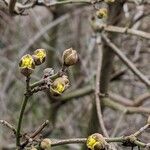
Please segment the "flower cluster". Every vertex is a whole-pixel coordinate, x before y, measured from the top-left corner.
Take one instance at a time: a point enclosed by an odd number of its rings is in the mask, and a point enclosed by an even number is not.
[[[52,68],[48,68],[44,69],[43,74],[44,74],[42,80],[44,81],[42,82],[38,82],[41,84],[36,84],[39,86],[34,87],[34,89],[30,88],[32,89],[32,92],[37,92],[44,89],[48,88],[52,96],[58,96],[62,94],[69,86],[69,80],[67,75],[65,75],[66,71],[66,69],[64,69],[77,63],[78,59],[78,55],[76,50],[74,50],[71,48],[64,50],[62,57],[62,68],[58,73],[54,74],[54,70]],[[19,64],[20,70],[22,74],[28,78],[33,72],[36,66],[38,66],[45,62],[46,56],[46,51],[43,49],[38,49],[33,52],[33,55],[27,54],[22,57]]]
[[[23,75],[28,77],[28,75],[29,77],[34,70],[35,68],[35,66],[40,65],[43,63],[44,63],[46,56],[46,51],[43,49],[38,49],[34,51],[33,55],[27,54],[22,57],[19,63],[19,65],[21,72]]]

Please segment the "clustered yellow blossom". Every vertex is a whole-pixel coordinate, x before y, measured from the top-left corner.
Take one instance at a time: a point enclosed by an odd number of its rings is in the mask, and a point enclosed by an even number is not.
[[[27,54],[22,57],[19,64],[20,70],[21,72],[24,76],[29,77],[34,70],[35,68],[35,66],[40,65],[45,61],[46,57],[46,51],[43,49],[38,49],[33,52],[33,55]],[[66,75],[62,75],[61,76],[54,79],[52,79],[47,77],[54,75],[54,70],[51,68],[47,68],[42,72],[44,73],[43,78],[47,78],[46,82],[47,81],[48,82],[46,86],[47,87],[49,88],[50,92],[53,96],[57,96],[62,94],[68,87],[69,85],[69,81],[67,76]],[[66,49],[63,53],[62,59],[63,63],[62,72],[64,74],[65,72],[64,70],[68,67],[75,64],[78,60],[78,56],[77,51],[70,48],[71,49]]]
[[[27,54],[22,57],[19,63],[19,65],[21,72],[24,76],[30,76],[31,74],[34,70],[36,65],[40,65],[41,64],[45,61],[46,55],[46,51],[43,49],[38,49],[36,50],[35,50],[33,55]]]

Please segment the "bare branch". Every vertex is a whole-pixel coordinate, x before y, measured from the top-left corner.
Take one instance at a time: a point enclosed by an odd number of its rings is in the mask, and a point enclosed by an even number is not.
[[[150,33],[149,33],[142,31],[133,29],[126,27],[119,27],[110,25],[102,24],[98,24],[92,23],[92,28],[93,26],[94,30],[102,32],[101,31],[103,30],[108,32],[112,32],[126,34],[134,35],[142,37],[146,39],[150,39]]]
[[[11,124],[4,120],[0,120],[0,123],[8,128],[13,131],[14,134],[16,134],[16,131],[15,126],[14,128]]]
[[[9,10],[10,14],[13,14],[14,12],[15,5],[17,1],[18,0],[10,0],[9,5]]]
[[[96,105],[97,113],[99,124],[102,130],[103,134],[107,137],[109,137],[109,136],[105,127],[102,115],[101,104],[99,95],[100,91],[100,78],[101,74],[102,60],[102,46],[101,39],[101,35],[99,35],[97,41],[98,41],[97,43],[98,47],[98,51],[97,66],[96,78],[95,89],[95,101]]]
[[[36,131],[35,129],[35,132],[30,136],[29,136],[28,140],[27,140],[23,143],[21,145],[22,149],[23,148],[28,144],[29,140],[34,138],[46,127],[49,123],[49,121],[47,120],[42,124],[41,125]]]
[[[102,37],[107,44],[119,58],[123,61],[125,65],[127,65],[132,72],[146,85],[149,87],[150,87],[150,82],[145,75],[142,74],[131,61],[127,58],[117,46],[111,42],[109,38],[107,38],[107,36],[103,34]]]

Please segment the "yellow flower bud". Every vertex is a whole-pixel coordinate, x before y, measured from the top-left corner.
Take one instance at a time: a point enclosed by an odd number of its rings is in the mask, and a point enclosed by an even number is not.
[[[76,64],[78,60],[78,56],[77,51],[72,49],[73,48],[68,48],[70,49],[66,49],[63,53],[62,60],[64,65],[66,66],[70,66]]]
[[[50,150],[51,148],[51,143],[52,143],[50,139],[46,138],[42,140],[40,144],[40,148],[43,150]]]
[[[44,62],[45,62],[46,55],[46,51],[43,49],[38,49],[34,51],[33,56],[32,54],[35,64],[36,65],[40,65]]]
[[[31,55],[27,54],[23,56],[20,61],[19,64],[20,69],[22,74],[26,76],[28,76],[32,73],[35,68],[35,64],[33,59]]]
[[[106,18],[107,18],[108,14],[108,10],[106,8],[103,8],[99,9],[96,13],[96,14],[99,19]]]
[[[97,133],[90,135],[87,139],[87,140],[86,144],[89,149],[94,150],[101,150],[105,149],[105,148],[107,144],[107,143],[102,135],[98,133]]]
[[[107,3],[114,3],[116,1],[114,0],[103,0]]]
[[[68,87],[69,85],[69,81],[67,77],[68,76],[63,75],[63,76],[56,79],[55,79],[50,88],[50,93],[55,96],[61,95]]]

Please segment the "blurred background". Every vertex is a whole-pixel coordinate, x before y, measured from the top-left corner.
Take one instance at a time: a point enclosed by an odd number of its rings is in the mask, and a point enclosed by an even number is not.
[[[69,68],[68,72],[71,85],[64,95],[68,92],[76,90],[92,83],[95,76],[96,68],[96,61],[97,53],[95,43],[95,35],[90,25],[89,21],[92,16],[95,15],[95,10],[91,5],[70,4],[50,7],[38,6],[25,11],[28,14],[24,16],[20,15],[10,16],[7,10],[3,5],[3,2],[0,2],[1,7],[0,10],[0,119],[6,120],[12,124],[17,125],[18,118],[25,88],[25,77],[19,72],[18,62],[23,55],[28,53],[30,54],[35,50],[39,48],[44,48],[47,52],[47,58],[45,63],[37,67],[32,75],[31,83],[38,80],[43,76],[43,70],[47,67],[52,67],[57,72],[61,67],[61,57],[64,50],[71,47],[77,50],[81,60],[74,66]],[[53,105],[57,100],[52,99],[46,92],[40,92],[31,97],[25,112],[23,123],[23,128],[24,132],[32,132],[47,119],[50,119],[50,124],[42,134],[48,137],[58,138],[86,137],[88,133],[89,124],[94,98],[92,92],[85,96],[68,100],[67,102],[57,107],[58,106]],[[148,92],[147,88],[120,60],[117,56],[115,56],[111,73],[112,79],[109,84],[108,91],[124,97],[133,101],[141,95]],[[114,42],[131,61],[135,63],[139,70],[150,79],[150,41],[139,37],[125,34],[115,34]],[[122,10],[122,15],[119,21],[119,26],[127,26],[131,24],[141,15],[146,15],[141,19],[137,20],[131,28],[142,30],[146,32],[150,32],[150,5],[141,5],[130,3],[124,3]],[[116,136],[120,136],[134,132],[145,124],[147,116],[142,114],[130,114],[124,116],[121,121]],[[106,107],[104,110],[104,120],[109,133],[112,134],[121,113]],[[13,144],[15,142],[15,138],[7,128],[0,126],[0,149],[4,146]],[[57,149],[69,149],[76,150],[82,147],[78,144],[63,146],[54,148]],[[150,142],[150,129],[141,136],[144,142]],[[147,101],[142,104],[142,105],[150,109],[150,96],[148,96]],[[113,79],[113,76],[121,70],[126,70],[118,77]]]

